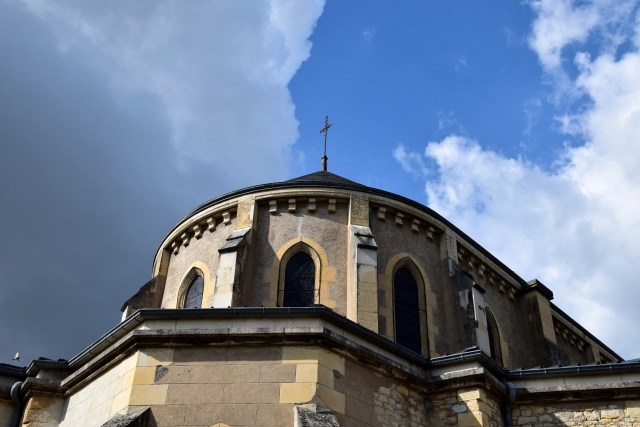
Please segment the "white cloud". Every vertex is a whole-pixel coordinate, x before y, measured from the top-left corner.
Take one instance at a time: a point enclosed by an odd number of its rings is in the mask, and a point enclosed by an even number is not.
[[[423,175],[427,175],[428,170],[421,155],[415,152],[407,152],[406,148],[400,143],[393,151],[393,157],[400,163],[402,167],[405,171],[410,173],[416,177]]]
[[[455,67],[454,65],[454,70],[457,72],[461,73],[465,71],[468,67],[468,65],[465,57],[463,56],[461,56],[456,63]]]
[[[369,27],[362,31],[362,35],[365,42],[370,44],[372,41],[376,33],[376,28],[374,27]]]
[[[597,1],[581,5],[565,0],[542,0],[530,2],[536,14],[529,43],[546,71],[552,73],[564,66],[574,66],[577,78],[571,79],[566,72],[563,79],[555,81],[554,92],[559,93],[568,89],[588,95],[589,102],[573,112],[559,112],[561,131],[583,138],[584,144],[578,147],[566,147],[551,172],[520,158],[512,159],[482,148],[478,142],[456,134],[427,145],[424,156],[434,161],[438,169],[437,179],[427,182],[426,189],[429,205],[468,233],[525,279],[538,278],[554,290],[558,304],[586,327],[624,356],[635,357],[640,356],[640,336],[631,333],[640,319],[640,279],[635,268],[640,255],[640,83],[639,20],[635,21],[635,33],[627,33],[627,40],[632,43],[630,50],[618,59],[611,53],[611,39],[619,43],[629,18],[619,11],[629,10],[629,2]],[[562,56],[567,46],[595,37],[596,32],[601,41],[595,58],[581,52],[564,65]]]
[[[266,177],[286,173],[291,155],[290,148],[298,136],[293,104],[287,86],[302,62],[309,57],[311,46],[309,38],[324,7],[324,0],[295,1],[291,0],[216,2],[102,2],[23,0],[28,9],[39,16],[53,28],[63,54],[78,56],[108,76],[116,93],[135,91],[151,93],[162,100],[174,132],[173,139],[179,162],[187,169],[191,163],[202,163],[225,174],[236,174],[241,168],[245,179],[239,178],[239,182],[258,181]]]

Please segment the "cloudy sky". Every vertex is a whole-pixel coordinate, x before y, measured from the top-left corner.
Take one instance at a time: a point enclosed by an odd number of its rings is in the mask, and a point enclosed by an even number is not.
[[[574,1],[569,0],[404,2],[293,0],[111,2],[0,0],[0,239],[0,362],[9,363],[17,350],[26,362],[35,357],[70,358],[119,322],[121,304],[150,278],[152,257],[163,236],[188,211],[206,199],[243,186],[286,179],[319,170],[323,139],[317,134],[327,113],[335,124],[329,135],[329,169],[343,176],[424,202],[451,220],[527,280],[537,278],[554,290],[556,303],[626,358],[640,357],[640,334],[632,333],[640,320],[640,284],[634,267],[640,259],[640,27],[638,1],[614,0]]]

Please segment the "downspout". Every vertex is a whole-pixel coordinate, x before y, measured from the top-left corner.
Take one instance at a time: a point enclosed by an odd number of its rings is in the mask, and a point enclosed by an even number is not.
[[[503,407],[503,416],[505,424],[505,427],[513,427],[512,414],[512,405],[515,400],[516,394],[516,389],[514,385],[510,382],[503,378],[503,382],[508,390],[508,394],[507,399]]]
[[[23,383],[21,382],[16,382],[12,387],[10,393],[11,399],[14,404],[15,408],[13,416],[11,422],[9,426],[12,427],[19,427],[19,424],[22,413],[22,405],[19,396],[19,392],[21,387]]]

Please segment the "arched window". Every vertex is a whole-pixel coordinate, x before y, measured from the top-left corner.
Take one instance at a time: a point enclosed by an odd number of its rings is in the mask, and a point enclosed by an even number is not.
[[[283,303],[283,307],[308,307],[313,305],[315,301],[315,264],[311,256],[303,250],[294,255],[288,260],[285,271]]]
[[[486,307],[486,316],[488,327],[488,331],[490,347],[491,358],[495,360],[500,366],[504,366],[503,363],[502,353],[499,330],[494,316],[490,310]]]
[[[204,285],[204,278],[200,275],[196,275],[191,282],[188,289],[186,293],[185,299],[184,308],[201,308],[202,304]]]
[[[393,288],[395,326],[395,342],[408,349],[418,354],[422,354],[420,322],[419,297],[417,283],[414,277],[407,267],[402,267],[396,271],[394,275]]]

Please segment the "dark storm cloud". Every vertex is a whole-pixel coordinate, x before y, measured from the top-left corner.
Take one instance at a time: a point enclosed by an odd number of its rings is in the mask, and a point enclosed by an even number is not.
[[[0,2],[0,185],[2,189],[0,215],[0,362],[8,363],[17,350],[27,364],[33,357],[70,358],[120,321],[120,305],[150,278],[152,260],[160,240],[185,213],[206,199],[257,180],[283,179],[287,168],[244,174],[229,174],[229,169],[211,166],[222,160],[215,157],[217,142],[182,136],[181,142],[176,140],[176,121],[162,91],[129,85],[126,91],[113,88],[127,79],[108,68],[109,59],[85,48],[61,52],[55,27],[20,4]],[[233,143],[225,142],[224,153],[237,159],[228,163],[238,168],[244,156],[248,164],[260,161],[244,149],[242,137]],[[244,98],[231,111],[236,113],[243,103],[269,105],[270,95],[250,88],[242,91]],[[229,121],[229,126],[244,126],[250,138],[256,133],[250,118]],[[190,118],[200,133],[210,129],[202,117]],[[204,106],[205,115],[222,107],[214,103]],[[277,154],[280,164],[286,165],[286,153]],[[293,116],[292,104],[287,100],[289,110],[281,114]],[[234,136],[234,130],[221,127],[220,131]],[[187,146],[189,157],[178,153]],[[198,154],[199,147],[206,147],[206,153]],[[283,135],[291,135],[288,127]]]

